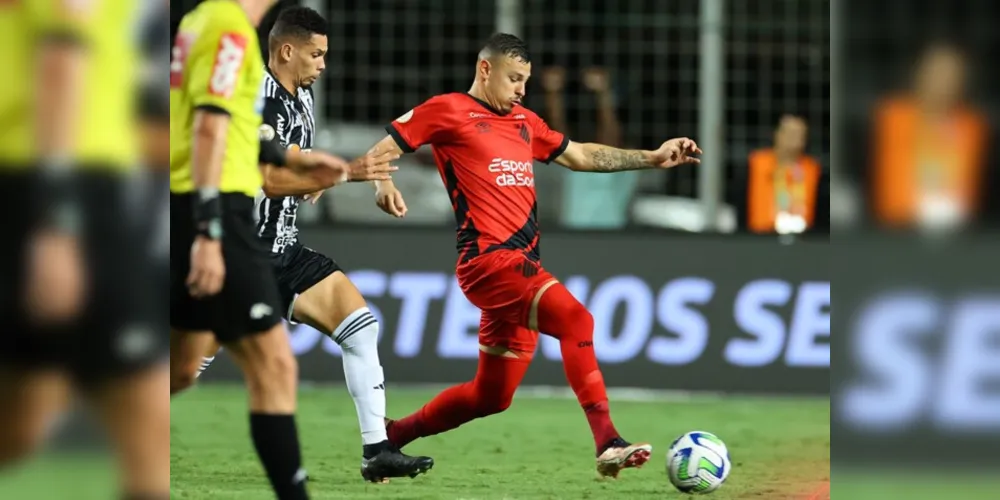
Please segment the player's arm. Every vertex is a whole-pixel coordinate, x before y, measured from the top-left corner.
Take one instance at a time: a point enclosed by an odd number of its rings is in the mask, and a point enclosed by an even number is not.
[[[407,208],[401,192],[396,188],[390,176],[390,179],[372,181],[375,188],[376,203],[378,207],[388,214],[398,218],[404,217],[407,211]],[[382,154],[401,155],[405,152],[393,135],[388,135],[373,146],[371,150],[374,154]]]
[[[81,83],[89,61],[88,24],[92,22],[94,2],[74,7],[65,0],[34,0],[23,4],[30,16],[28,21],[36,24],[43,36],[36,41],[37,69],[26,77],[38,88],[38,100],[31,104],[35,114],[38,141],[35,145],[42,154],[38,190],[30,196],[37,204],[37,213],[43,225],[30,241],[24,265],[26,278],[25,301],[27,314],[40,321],[63,321],[71,319],[81,312],[85,302],[84,281],[86,272],[77,235],[80,228],[80,208],[72,175],[76,142],[82,126],[81,105]]]
[[[533,137],[531,145],[534,158],[547,163],[555,162],[573,171],[606,173],[657,168],[668,168],[687,163],[699,163],[700,160],[689,155],[702,153],[695,142],[687,138],[672,139],[665,142],[655,151],[623,149],[596,143],[580,143],[569,140],[564,134],[551,130],[543,120],[532,113],[527,113],[526,119],[532,129]]]
[[[218,240],[222,237],[222,205],[219,191],[231,117],[240,111],[239,106],[247,106],[240,99],[244,62],[248,50],[257,50],[250,41],[253,35],[238,28],[228,29],[229,23],[216,19],[197,39],[191,48],[186,65],[184,83],[195,110],[192,132],[192,178],[195,188],[194,215],[199,237]]]
[[[34,19],[39,25],[43,36],[39,39],[37,72],[33,81],[39,86],[35,103],[38,149],[43,153],[41,198],[45,204],[43,218],[50,226],[64,231],[75,232],[79,223],[71,173],[75,143],[82,127],[82,82],[89,58],[88,26],[92,21],[96,1],[79,7],[67,0],[49,0],[41,2],[31,2],[28,8],[36,9]]]
[[[269,127],[275,137],[272,142],[262,143],[262,154],[267,151],[263,146],[288,145],[283,152],[283,163],[262,160],[262,171],[264,179],[264,192],[268,197],[299,196],[320,192],[343,182],[356,182],[390,178],[390,173],[398,168],[389,164],[392,160],[398,159],[399,155],[373,155],[371,151],[349,163],[336,156],[317,151],[308,152],[299,150],[298,144],[300,137],[293,137],[284,126],[292,121],[286,114],[284,106],[277,99],[266,99],[264,111],[264,128]]]
[[[292,121],[284,105],[278,99],[267,97],[263,111],[263,124],[261,128],[261,169],[263,180],[263,191],[267,197],[300,196],[326,188],[316,174],[321,173],[319,169],[310,168],[315,165],[304,165],[303,153],[297,144],[301,138],[293,136],[288,126]],[[331,183],[336,179],[330,179]]]
[[[265,181],[263,190],[268,197],[293,196],[301,196],[318,192],[345,182],[356,182],[386,180],[391,179],[391,173],[399,168],[389,163],[399,158],[398,154],[382,154],[376,155],[371,152],[354,160],[349,163],[338,157],[327,153],[318,151],[304,152],[294,145],[283,153],[284,163],[270,162],[261,162]]]
[[[453,134],[459,122],[459,118],[448,95],[441,95],[429,99],[398,118],[385,127],[388,135],[373,146],[371,150],[376,154],[390,154],[397,155],[414,152],[425,144],[444,144],[453,140]],[[373,183],[376,189],[376,203],[385,212],[396,217],[403,217],[407,210],[401,194],[390,179]]]
[[[581,143],[569,141],[563,153],[555,158],[555,162],[573,171],[588,172],[614,172],[655,168],[656,164],[651,151],[621,149],[596,143]]]
[[[224,110],[217,108],[206,106],[196,109],[194,116],[192,146],[192,174],[195,187],[201,193],[208,191],[214,191],[217,196],[221,181],[222,168],[225,152],[227,135],[230,119],[230,115]]]
[[[570,140],[565,149],[555,160],[559,164],[573,171],[607,173],[658,168],[669,168],[688,163],[699,163],[700,159],[688,155],[701,153],[695,142],[686,138],[667,140],[656,151],[623,149],[596,143],[578,143]]]
[[[301,196],[325,189],[337,184],[341,177],[332,169],[317,168],[317,163],[308,161],[312,159],[306,152],[301,151],[299,147],[293,144],[285,151],[286,165],[280,166],[273,163],[263,163],[261,167],[264,180],[263,191],[267,197]],[[288,168],[290,164],[294,168]]]
[[[387,135],[370,149],[370,152],[376,156],[386,154],[393,155],[398,157],[403,155],[404,152],[397,142],[391,135]],[[374,185],[377,190],[380,186],[386,188],[390,188],[394,187],[391,178],[384,180],[376,180],[371,183]]]

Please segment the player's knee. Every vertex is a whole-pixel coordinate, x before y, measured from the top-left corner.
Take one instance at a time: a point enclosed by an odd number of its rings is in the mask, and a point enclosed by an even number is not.
[[[176,365],[171,367],[170,380],[170,394],[174,395],[187,389],[193,386],[196,383],[199,367],[198,363],[186,363],[179,366]]]
[[[475,406],[478,416],[483,417],[503,412],[511,406],[516,386],[508,387],[509,384],[484,383],[474,383]]]
[[[506,410],[511,406],[513,398],[513,394],[482,394],[478,394],[476,407],[478,416],[483,417],[500,413]]]
[[[592,341],[594,326],[593,316],[580,301],[571,296],[567,290],[559,285],[546,293],[553,293],[552,300],[544,302],[545,307],[540,313],[540,324],[546,326],[543,330],[560,338],[573,338],[582,341]]]
[[[334,333],[338,325],[333,319],[328,317],[322,318],[315,318],[310,321],[314,327],[322,333],[328,336],[332,336]]]
[[[194,374],[171,374],[170,383],[170,392],[171,396],[175,395],[191,387],[195,384],[196,378]]]
[[[577,310],[574,314],[573,317],[575,321],[575,332],[580,336],[592,340],[594,328],[594,319],[592,314],[581,304],[577,302]]]
[[[294,391],[295,383],[298,376],[298,368],[294,356],[274,353],[264,356],[254,364],[253,368],[247,375],[248,389],[253,392],[273,394],[274,393],[282,393],[288,390]]]

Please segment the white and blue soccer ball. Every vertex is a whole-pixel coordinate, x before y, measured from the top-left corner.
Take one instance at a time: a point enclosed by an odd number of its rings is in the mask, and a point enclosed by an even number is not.
[[[701,494],[714,492],[726,481],[731,469],[731,462],[728,450],[723,441],[712,433],[700,431],[693,431],[685,434],[674,441],[667,454],[666,467],[670,482],[679,490],[686,493]]]

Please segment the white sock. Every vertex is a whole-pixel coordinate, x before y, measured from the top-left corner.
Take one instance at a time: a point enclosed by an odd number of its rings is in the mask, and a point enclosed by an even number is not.
[[[374,444],[387,440],[384,421],[386,406],[383,369],[380,364],[377,345],[379,330],[379,324],[368,308],[364,307],[353,312],[336,328],[332,336],[342,349],[343,366],[348,390],[356,406],[363,444]]]
[[[204,357],[196,375],[196,378],[200,377],[201,374],[211,365],[215,358],[214,356],[210,357]]]

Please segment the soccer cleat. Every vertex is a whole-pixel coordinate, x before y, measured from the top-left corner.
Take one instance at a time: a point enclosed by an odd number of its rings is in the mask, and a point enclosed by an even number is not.
[[[596,460],[598,474],[602,477],[617,478],[620,471],[626,468],[638,468],[645,464],[651,456],[652,446],[646,443],[630,444],[619,437],[610,442]]]
[[[367,481],[375,483],[388,483],[388,478],[397,477],[408,477],[413,478],[430,470],[435,463],[431,457],[414,457],[406,455],[393,446],[386,449],[369,458],[363,458],[360,471],[363,478]]]

